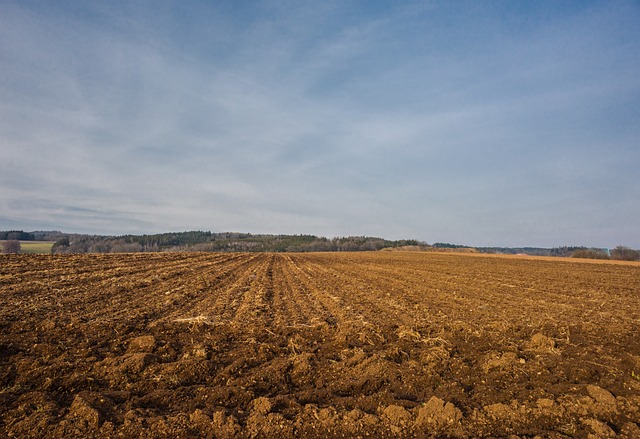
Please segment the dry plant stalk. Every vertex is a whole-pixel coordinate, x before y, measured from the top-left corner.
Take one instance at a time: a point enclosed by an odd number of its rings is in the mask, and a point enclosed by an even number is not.
[[[203,315],[199,315],[199,316],[183,318],[174,319],[173,322],[181,323],[200,324],[208,325],[212,325],[215,323],[208,317]]]

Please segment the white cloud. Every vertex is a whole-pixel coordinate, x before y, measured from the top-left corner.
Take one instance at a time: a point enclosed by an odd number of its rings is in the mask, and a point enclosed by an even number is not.
[[[639,213],[632,202],[640,193],[632,173],[639,160],[636,148],[640,133],[632,115],[638,113],[640,50],[633,18],[640,14],[632,3],[604,9],[596,6],[577,11],[549,10],[545,22],[538,11],[522,12],[477,6],[472,15],[446,5],[391,7],[386,11],[364,10],[338,2],[280,8],[279,3],[245,7],[199,4],[187,9],[176,3],[151,8],[140,4],[108,8],[99,3],[34,8],[6,1],[0,14],[0,200],[1,222],[103,233],[145,232],[194,228],[286,233],[362,234],[500,245],[554,245],[565,236],[588,245],[627,237],[625,244],[640,246],[640,237],[623,222]],[[602,227],[611,208],[621,212],[615,227]],[[577,214],[588,217],[580,227],[572,227]]]

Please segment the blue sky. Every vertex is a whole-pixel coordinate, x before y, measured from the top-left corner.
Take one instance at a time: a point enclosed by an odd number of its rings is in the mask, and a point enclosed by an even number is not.
[[[366,235],[485,246],[640,246],[640,3],[633,1],[574,2],[282,1],[230,2],[188,1],[14,1],[0,0],[0,229],[49,230],[104,234],[147,233],[188,230],[237,231],[257,233],[314,234],[324,236]]]

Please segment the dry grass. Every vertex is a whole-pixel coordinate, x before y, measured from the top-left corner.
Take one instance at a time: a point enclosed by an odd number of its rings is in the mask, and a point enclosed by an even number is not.
[[[172,321],[178,323],[197,324],[210,325],[214,325],[214,322],[208,317],[203,315],[198,316],[193,317],[179,318]]]

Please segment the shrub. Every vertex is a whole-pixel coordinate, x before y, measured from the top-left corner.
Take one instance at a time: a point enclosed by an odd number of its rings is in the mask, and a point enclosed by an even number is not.
[[[627,247],[621,246],[617,246],[615,249],[611,250],[611,258],[616,260],[635,261],[640,260],[640,251],[631,249]]]
[[[590,249],[582,249],[574,251],[570,256],[576,258],[595,259],[610,259],[610,257],[604,252],[600,250]]]
[[[3,252],[9,254],[16,254],[20,253],[21,247],[20,241],[16,240],[8,240],[3,242]]]

